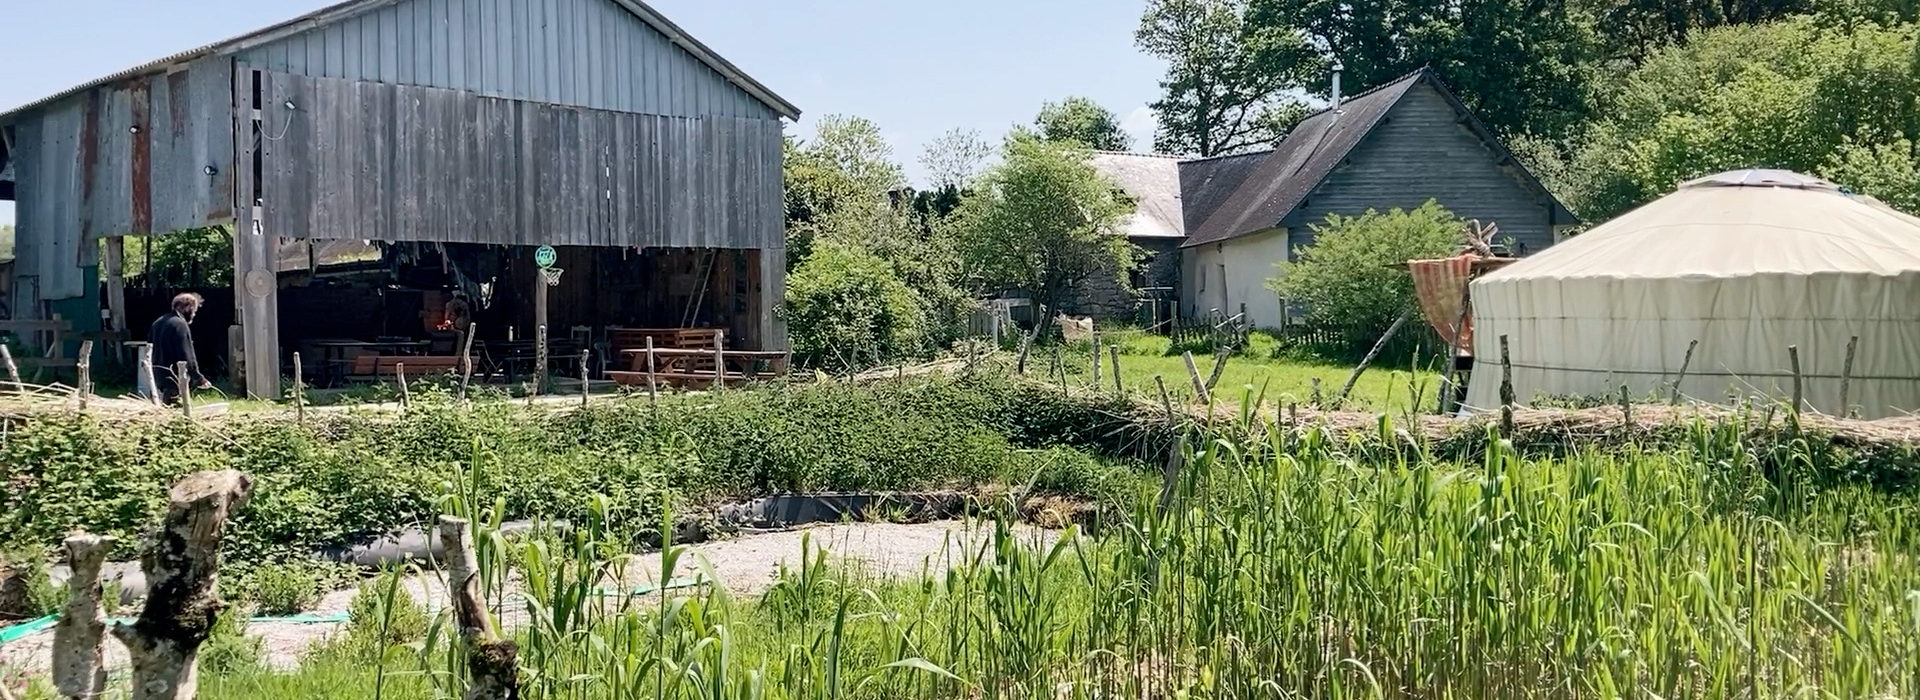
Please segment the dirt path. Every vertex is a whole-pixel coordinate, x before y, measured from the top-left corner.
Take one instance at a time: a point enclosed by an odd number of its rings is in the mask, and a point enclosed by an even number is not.
[[[943,571],[971,557],[991,544],[991,525],[947,522],[920,524],[838,524],[750,535],[694,546],[669,576],[661,576],[661,559],[656,555],[636,555],[625,572],[626,583],[634,589],[655,591],[661,582],[700,576],[699,558],[703,558],[731,594],[750,597],[763,593],[777,580],[780,567],[798,568],[807,542],[813,552],[827,552],[830,564],[849,563],[874,576],[886,578],[915,578],[927,572]],[[252,622],[247,633],[262,639],[267,662],[277,668],[293,668],[307,650],[344,631],[345,623]],[[48,672],[53,634],[49,629],[0,647],[0,662],[36,675]],[[404,580],[403,585],[424,609],[437,612],[445,603],[444,583],[433,572]],[[326,596],[311,614],[322,617],[347,612],[356,591],[342,589]],[[509,604],[498,611],[502,625],[509,629],[524,626],[527,616],[521,607]],[[126,669],[127,651],[110,636],[105,645],[109,669]],[[1055,532],[1025,527],[1019,529],[1021,541],[1044,546],[1055,540]]]

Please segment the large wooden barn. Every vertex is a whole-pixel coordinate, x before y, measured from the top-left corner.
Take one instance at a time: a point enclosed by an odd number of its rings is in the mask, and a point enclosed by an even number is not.
[[[797,119],[798,110],[638,0],[352,0],[266,29],[140,66],[0,114],[0,198],[18,202],[18,253],[12,296],[16,319],[60,317],[110,338],[136,338],[153,316],[130,317],[122,288],[122,239],[219,225],[232,233],[234,326],[196,329],[206,336],[229,330],[236,352],[234,377],[252,396],[277,397],[292,348],[307,326],[348,323],[370,310],[431,327],[440,295],[464,289],[485,308],[481,333],[530,334],[537,319],[562,333],[579,327],[704,325],[726,330],[732,347],[784,349],[786,332],[774,310],[783,295],[782,119]],[[384,285],[333,287],[283,273],[284,251],[319,241],[368,241],[380,249],[391,278]],[[547,299],[533,257],[536,246],[553,246],[564,274]],[[411,285],[418,301],[398,306],[390,299]]]

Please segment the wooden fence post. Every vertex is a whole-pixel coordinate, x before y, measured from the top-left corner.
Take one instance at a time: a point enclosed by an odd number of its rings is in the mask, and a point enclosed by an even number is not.
[[[55,626],[52,655],[54,684],[63,698],[90,700],[104,695],[107,681],[102,646],[106,625],[102,602],[103,592],[100,576],[101,568],[114,543],[114,539],[80,532],[68,536],[64,543],[69,556],[70,577],[67,582],[68,596],[60,618]]]
[[[1091,377],[1093,387],[1097,390],[1101,384],[1101,344],[1099,334],[1096,332],[1091,335],[1092,345],[1092,358]]]
[[[147,397],[153,405],[158,406],[162,404],[160,391],[157,384],[153,363],[152,347],[150,343],[141,346],[139,350],[137,370],[140,374],[136,381],[144,380],[147,392]],[[0,344],[0,352],[4,352],[4,346]]]
[[[403,409],[410,407],[410,396],[409,385],[404,362],[397,362],[395,365],[397,382],[400,395],[400,401]]]
[[[1802,376],[1799,354],[1797,345],[1788,345],[1788,351],[1792,376],[1792,387],[1793,415],[1797,418],[1801,415],[1803,397]]]
[[[10,348],[5,343],[0,343],[0,360],[4,360],[8,378],[13,388],[16,392],[24,394],[25,390],[18,367],[12,355]]]
[[[1223,374],[1224,368],[1231,357],[1237,349],[1233,346],[1229,345],[1224,346],[1216,345],[1215,352],[1216,352],[1214,366],[1206,382],[1206,387],[1210,391],[1216,388],[1218,382]]]
[[[1109,345],[1108,349],[1111,361],[1112,369],[1113,383],[1117,394],[1125,394],[1121,370],[1119,346]]]
[[[534,378],[532,392],[535,396],[544,393],[548,372],[548,329],[544,324],[536,327],[536,340]]]
[[[589,361],[587,353],[583,351],[580,357],[579,365],[581,382],[581,399],[583,408],[589,403],[591,392]]]
[[[1350,374],[1339,393],[1334,398],[1332,404],[1337,407],[1343,404],[1356,384],[1359,378],[1412,316],[1415,308],[1407,308],[1397,317]]]
[[[251,495],[252,481],[239,471],[225,470],[191,474],[170,489],[169,504],[155,550],[143,559],[142,569],[149,583],[147,603],[134,624],[114,624],[111,632],[127,647],[132,661],[132,700],[191,700],[196,696],[197,654],[226,605],[215,592],[220,543],[230,514],[240,509]]]
[[[657,410],[658,387],[656,376],[655,342],[653,336],[647,335],[645,341],[645,363],[647,383],[650,403]]]
[[[1674,405],[1678,405],[1681,397],[1681,392],[1680,388],[1690,366],[1692,356],[1700,341],[1696,339],[1691,341],[1683,359],[1683,363],[1673,384],[1670,401]]]
[[[470,684],[463,697],[467,700],[507,700],[518,697],[517,644],[501,637],[481,595],[477,558],[466,519],[443,515],[439,521],[439,533],[446,552],[448,577],[447,584],[459,633],[468,650],[465,655]]]
[[[1211,404],[1210,394],[1199,372],[1191,351],[1184,351],[1183,360],[1193,386],[1196,392],[1196,398],[1206,404]]]
[[[725,330],[716,330],[714,341],[716,379],[714,389],[726,389],[727,372],[725,360]]]
[[[94,344],[92,340],[84,340],[81,344],[76,366],[77,372],[77,396],[78,410],[84,412],[87,408],[92,391],[91,370],[91,357]]]
[[[304,382],[302,358],[299,352],[294,352],[292,356],[293,368],[293,391],[292,398],[296,412],[296,420],[303,423],[305,414],[304,397]]]
[[[469,323],[463,338],[461,352],[462,376],[459,388],[459,398],[463,401],[467,400],[469,384],[474,368],[472,349],[474,338],[477,334],[477,324]]]
[[[1502,403],[1501,424],[1502,437],[1512,438],[1514,429],[1513,405],[1516,399],[1512,379],[1511,365],[1508,335],[1499,335],[1500,357],[1502,372],[1502,378],[1500,388],[1500,398]]]
[[[1841,403],[1840,401],[1841,418],[1853,418],[1857,414],[1852,408],[1850,401],[1850,383],[1859,336],[1851,336],[1847,348],[1843,369],[1840,393]]]
[[[174,380],[178,389],[183,413],[188,418],[192,418],[193,414],[192,407],[192,396],[193,384],[187,369],[187,363],[183,361],[176,363],[174,370]]]

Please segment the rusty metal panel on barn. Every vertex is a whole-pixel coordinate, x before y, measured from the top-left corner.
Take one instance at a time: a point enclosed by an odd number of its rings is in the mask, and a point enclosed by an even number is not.
[[[527,245],[765,248],[781,246],[784,204],[779,194],[782,139],[779,120],[718,117],[695,119],[624,113],[482,97],[444,89],[390,85],[264,72],[263,145],[265,225],[278,235],[299,238],[425,241]]]
[[[146,78],[147,105],[144,137],[147,141],[147,227],[135,226],[133,233],[177,231],[232,219],[233,176],[233,97],[230,59],[208,58],[193,62],[185,69]],[[142,198],[135,196],[134,207],[142,206]]]
[[[613,111],[696,118],[711,116],[778,119],[778,114],[618,3],[608,0],[404,0],[310,31],[290,36],[241,52],[241,61],[272,71],[319,77],[452,89],[487,96]]]

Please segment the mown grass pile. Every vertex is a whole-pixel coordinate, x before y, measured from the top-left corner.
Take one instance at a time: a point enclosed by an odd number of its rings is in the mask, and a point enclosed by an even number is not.
[[[560,412],[505,401],[465,404],[421,396],[404,416],[380,412],[315,413],[303,424],[283,413],[237,416],[213,424],[50,413],[8,425],[0,447],[0,552],[52,547],[74,528],[119,537],[121,556],[131,555],[164,505],[165,488],[184,474],[203,469],[238,468],[255,477],[255,496],[232,524],[225,556],[238,562],[295,557],[432,519],[455,465],[478,474],[481,485],[504,501],[506,518],[577,518],[586,516],[580,494],[603,494],[629,537],[652,530],[662,502],[686,504],[791,491],[908,490],[1025,483],[1043,471],[1049,484],[1109,484],[1133,470],[1092,453],[1127,455],[1126,420],[1107,410],[1118,400],[1074,398],[1002,378],[979,376],[850,384],[834,382],[662,398],[656,411],[643,398]]]
[[[1810,481],[1813,457],[1756,453],[1732,427],[1701,423],[1673,449],[1578,452],[1545,460],[1528,459],[1492,437],[1479,462],[1445,461],[1412,451],[1364,459],[1319,432],[1296,438],[1277,431],[1197,435],[1172,508],[1163,513],[1141,498],[1128,525],[1039,547],[1015,532],[1007,506],[987,524],[988,540],[952,554],[961,564],[911,580],[879,580],[824,557],[807,557],[760,600],[736,601],[718,592],[609,605],[587,592],[615,583],[628,558],[603,559],[601,516],[566,540],[509,545],[481,534],[489,588],[515,571],[526,578],[530,595],[500,602],[528,610],[534,624],[520,631],[525,697],[621,700],[644,698],[1142,698],[1287,697],[1462,698],[1920,698],[1920,599],[1914,507],[1911,497]],[[324,654],[293,674],[242,673],[205,682],[206,697],[453,698],[462,686],[462,658],[443,617],[417,642],[355,665]],[[658,553],[669,572],[686,549]]]

